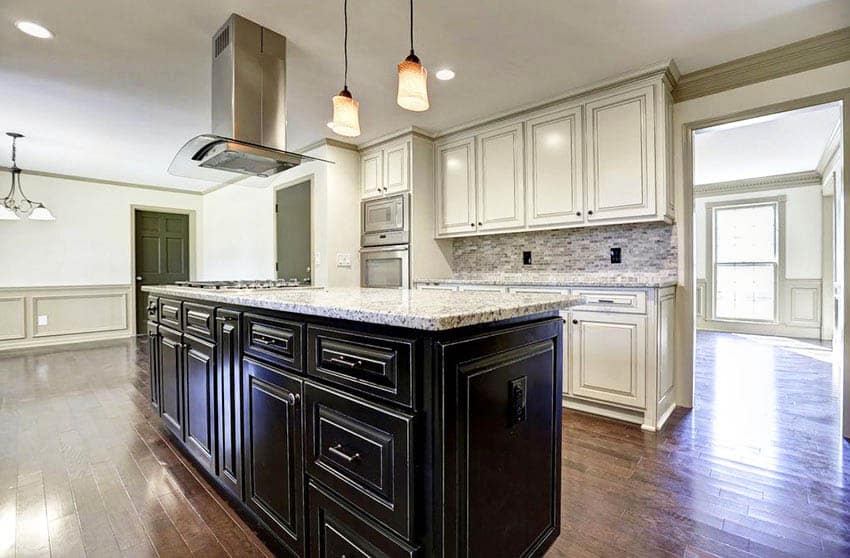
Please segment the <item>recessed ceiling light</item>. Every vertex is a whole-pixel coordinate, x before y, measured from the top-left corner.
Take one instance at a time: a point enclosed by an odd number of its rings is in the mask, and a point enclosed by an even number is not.
[[[442,69],[437,71],[435,75],[437,79],[442,80],[452,80],[455,76],[455,72],[449,69]]]
[[[334,125],[334,123],[333,121],[329,121],[328,123],[327,121],[327,127],[333,129]]]
[[[33,37],[44,39],[48,39],[53,37],[53,33],[42,25],[30,21],[22,20],[16,22],[15,25],[19,30]]]

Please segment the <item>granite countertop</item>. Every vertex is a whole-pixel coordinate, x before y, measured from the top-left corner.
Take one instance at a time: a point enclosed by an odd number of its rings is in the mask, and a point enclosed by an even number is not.
[[[555,310],[562,310],[581,303],[581,297],[555,294],[516,294],[508,297],[501,293],[353,288],[295,289],[206,289],[171,286],[146,286],[141,289],[155,295],[193,299],[331,318],[433,331],[492,322]]]
[[[675,286],[678,280],[675,274],[665,273],[625,273],[616,275],[608,273],[545,274],[501,274],[466,276],[460,276],[438,280],[418,281],[417,284],[443,283],[489,285],[517,285],[563,287],[613,287],[658,288]]]

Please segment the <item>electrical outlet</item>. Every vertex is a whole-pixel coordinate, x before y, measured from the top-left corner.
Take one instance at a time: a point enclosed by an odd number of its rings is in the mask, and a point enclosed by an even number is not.
[[[38,315],[37,318],[37,325],[40,326],[47,326],[48,324],[48,316],[46,315]]]
[[[522,253],[523,261],[523,265],[532,265],[532,252],[530,251],[523,251]]]
[[[612,247],[610,250],[610,262],[613,264],[618,264],[622,262],[621,255],[621,247]]]
[[[350,253],[336,253],[336,263],[337,267],[346,268],[350,268],[352,265],[352,257]]]

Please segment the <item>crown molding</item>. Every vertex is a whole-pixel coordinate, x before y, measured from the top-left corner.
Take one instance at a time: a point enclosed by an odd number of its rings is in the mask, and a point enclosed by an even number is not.
[[[772,79],[850,60],[850,26],[841,29],[799,41],[686,74],[681,77],[672,91],[674,102],[681,102]]]
[[[772,190],[776,190],[810,186],[820,186],[822,179],[821,174],[815,170],[809,171],[744,179],[724,182],[694,185],[694,197],[703,197],[727,194],[745,193]]]
[[[334,138],[325,137],[319,140],[299,148],[294,151],[303,154],[316,149],[327,146],[348,149],[354,151],[358,151],[357,145],[350,143],[341,141]]]
[[[364,143],[358,144],[357,149],[361,151],[371,148],[384,143],[398,139],[402,137],[410,135],[417,136],[429,141],[433,141],[435,136],[428,130],[415,126],[410,126],[408,127],[394,131]]]
[[[832,165],[837,157],[841,146],[841,133],[842,127],[840,121],[831,134],[821,157],[816,168],[818,173],[823,176]]]
[[[201,196],[209,190],[191,190],[136,183],[126,182],[73,175],[33,170],[24,170],[21,174],[64,180],[83,182],[101,185],[142,189],[183,194]],[[0,172],[10,172],[11,168],[4,166],[0,166]]]

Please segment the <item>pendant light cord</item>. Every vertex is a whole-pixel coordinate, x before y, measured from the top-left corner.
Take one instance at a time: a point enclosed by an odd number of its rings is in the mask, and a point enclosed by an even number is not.
[[[412,54],[414,51],[414,24],[413,20],[414,16],[414,0],[410,0],[410,50]]]
[[[344,89],[347,89],[348,61],[348,52],[347,48],[348,40],[348,0],[344,0]]]

